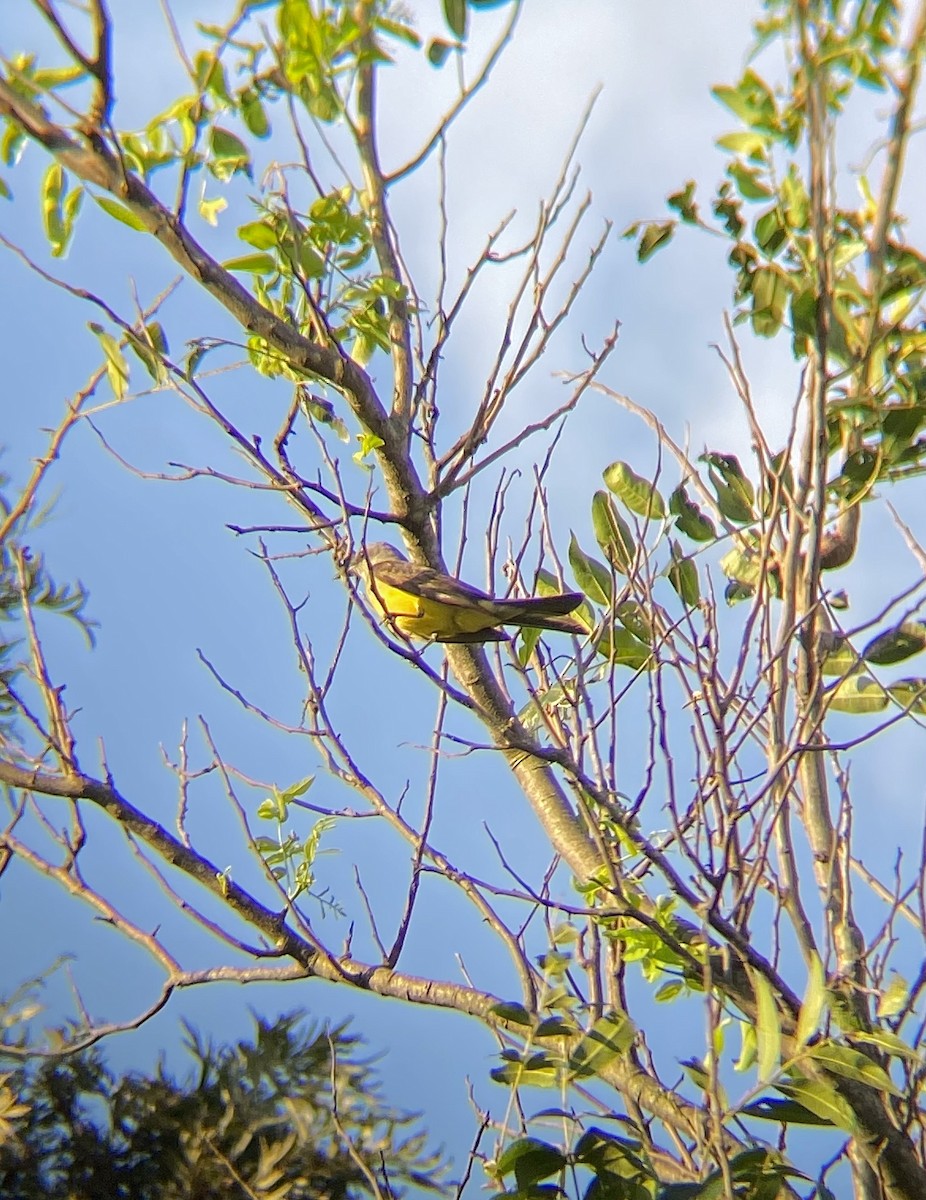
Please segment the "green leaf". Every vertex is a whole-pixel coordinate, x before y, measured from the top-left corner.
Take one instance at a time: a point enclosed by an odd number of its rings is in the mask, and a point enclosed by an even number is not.
[[[783,222],[781,210],[775,205],[756,219],[754,229],[756,243],[768,258],[773,258],[785,243],[789,233]],[[778,274],[778,268],[764,268],[766,274]],[[754,291],[756,276],[754,276]]]
[[[749,167],[740,161],[736,160],[727,167],[727,175],[733,180],[737,190],[744,199],[750,201],[768,198],[774,194],[773,189],[763,182],[764,170],[759,167]]]
[[[751,972],[757,1007],[756,1020],[758,1077],[760,1082],[768,1081],[777,1071],[781,1060],[781,1030],[774,993],[768,980],[758,972]]]
[[[392,19],[385,16],[379,16],[375,23],[375,27],[382,32],[395,39],[404,43],[414,49],[419,49],[422,43],[421,39],[412,27],[402,21]]]
[[[667,577],[679,597],[687,607],[692,608],[696,607],[700,600],[700,592],[697,568],[693,559],[683,554],[677,541],[673,540],[671,546],[672,562],[667,571]]]
[[[750,585],[742,583],[732,578],[724,589],[724,598],[727,605],[731,607],[736,604],[751,599],[755,594],[755,588]]]
[[[376,435],[367,431],[357,435],[357,439],[361,442],[360,448],[352,457],[359,465],[363,463],[363,459],[385,444],[383,440]]]
[[[618,605],[615,614],[622,625],[640,641],[651,647],[655,637],[653,621],[646,608],[638,602],[627,600]]]
[[[749,1070],[757,1060],[757,1049],[756,1028],[753,1023],[740,1021],[741,1047],[740,1054],[734,1066],[734,1071],[741,1072]]]
[[[564,1170],[567,1165],[567,1160],[563,1153],[554,1146],[538,1139],[527,1137],[511,1143],[500,1156],[495,1165],[495,1171],[500,1177],[513,1173],[519,1189],[524,1189],[541,1180],[546,1179]]]
[[[711,93],[747,126],[768,125],[775,118],[775,103],[773,94],[768,86],[752,69],[748,69],[735,87],[720,85],[711,88]]]
[[[680,1061],[680,1065],[695,1085],[697,1087],[703,1091],[709,1091],[712,1085],[710,1075],[704,1063],[698,1059],[693,1058]]]
[[[575,1023],[558,1016],[546,1018],[539,1023],[535,1029],[533,1035],[536,1040],[548,1037],[560,1037],[573,1036],[577,1031]]]
[[[518,712],[518,717],[528,730],[534,731],[545,727],[548,722],[548,715],[559,709],[569,710],[575,707],[575,688],[565,683],[557,683],[539,694],[532,694],[526,705]],[[537,630],[526,630],[523,644],[524,654],[519,656],[523,666],[527,664],[535,647],[541,631]],[[525,636],[529,633],[535,636]]]
[[[222,265],[227,271],[238,271],[261,275],[273,274],[277,269],[277,264],[273,256],[265,253],[255,253],[239,256],[224,261]]]
[[[108,334],[97,322],[91,322],[87,324],[99,341],[106,359],[107,375],[114,394],[118,401],[122,399],[126,393],[130,376],[128,364],[115,338]]]
[[[761,580],[763,567],[760,551],[753,545],[735,545],[720,560],[720,567],[726,577],[750,589],[750,595],[753,589]]]
[[[350,441],[350,434],[345,423],[338,415],[332,402],[325,397],[311,392],[304,385],[300,384],[297,389],[297,395],[300,403],[309,420],[318,425],[322,425],[332,429],[341,442],[347,445]]]
[[[736,456],[709,452],[701,456],[701,461],[707,464],[709,478],[717,496],[719,509],[725,518],[736,523],[745,523],[755,519],[754,507],[755,491],[751,482],[743,471]]]
[[[277,232],[267,220],[260,220],[247,223],[238,227],[237,233],[240,240],[259,250],[268,250],[277,246],[278,242]]]
[[[615,1011],[598,1019],[573,1049],[569,1057],[568,1067],[573,1077],[581,1078],[596,1075],[616,1058],[626,1053],[634,1041],[635,1031],[633,1024],[625,1013]]]
[[[828,1042],[809,1048],[808,1055],[813,1061],[830,1072],[866,1085],[880,1091],[899,1097],[903,1094],[884,1069],[862,1052]]]
[[[878,1018],[885,1019],[896,1015],[905,1007],[909,994],[909,985],[906,979],[895,971],[889,984],[879,995],[876,1011]]]
[[[54,257],[64,257],[73,232],[74,223],[82,203],[84,189],[80,186],[69,191],[67,175],[59,163],[53,162],[44,175],[42,185],[42,212],[45,231]]]
[[[668,243],[673,237],[676,226],[675,221],[649,223],[645,226],[637,248],[637,258],[640,263],[647,261],[656,251]]]
[[[870,676],[862,673],[853,673],[825,691],[829,710],[850,713],[856,715],[883,711],[888,706],[889,696],[884,687]]]
[[[307,794],[315,782],[315,776],[308,776],[291,785],[282,791],[281,794],[285,801],[290,803],[298,799]]]
[[[503,1065],[490,1071],[490,1078],[495,1082],[507,1087],[536,1087],[541,1088],[552,1087],[557,1084],[560,1073],[558,1064],[556,1059],[544,1053],[535,1053],[527,1055],[524,1059],[515,1051],[503,1051],[501,1057],[506,1060]]]
[[[507,1022],[529,1027],[533,1026],[534,1020],[531,1014],[521,1003],[500,1001],[491,1006],[489,1011],[496,1016]]]
[[[696,223],[698,219],[698,208],[694,199],[696,188],[696,182],[689,180],[681,191],[672,194],[667,197],[667,206],[678,212],[682,220],[691,224]]]
[[[592,523],[596,538],[608,561],[615,569],[626,574],[634,560],[636,551],[632,532],[629,526],[620,514],[609,494],[599,489],[592,499]]]
[[[798,1018],[795,1039],[798,1050],[805,1047],[818,1028],[827,1000],[825,976],[821,960],[815,952],[811,952],[808,968],[808,982]]]
[[[871,640],[860,655],[865,661],[878,665],[887,665],[902,661],[919,653],[926,647],[926,624],[915,621],[905,621]]]
[[[650,646],[640,641],[626,628],[615,625],[602,630],[595,640],[595,651],[612,664],[628,667],[633,670],[639,670],[645,667],[650,668],[655,665],[655,659]]]
[[[594,603],[610,607],[612,578],[610,569],[583,551],[572,533],[568,553],[568,559],[577,583],[582,592],[590,598]]]
[[[857,1031],[849,1035],[853,1044],[863,1044],[872,1046],[886,1054],[919,1064],[923,1062],[922,1056],[918,1052],[890,1030],[883,1028],[877,1028],[869,1032]]]
[[[455,47],[453,44],[441,39],[435,38],[430,40],[427,47],[426,54],[428,60],[433,67],[441,68],[451,52]]]
[[[163,328],[159,322],[150,322],[145,327],[147,337],[140,336],[133,331],[127,331],[126,336],[128,344],[142,363],[151,378],[161,387],[165,384],[168,377],[163,358],[169,352]]]
[[[751,315],[751,322],[754,332],[760,337],[772,337],[778,332],[784,321],[791,293],[791,289],[787,276],[778,267],[766,267],[755,270],[752,279],[752,289],[753,301]]]
[[[37,69],[31,79],[42,88],[52,90],[79,81],[87,75],[86,67],[78,64],[66,66]]]
[[[265,139],[270,134],[270,124],[264,106],[258,93],[252,88],[248,88],[240,93],[239,98],[242,118],[250,133],[259,139]]]
[[[43,178],[41,193],[43,218],[46,235],[53,248],[60,242],[60,202],[65,186],[65,175],[62,166],[54,160],[47,169]]]
[[[467,21],[467,9],[466,0],[443,0],[443,12],[448,27],[458,39],[462,40],[466,37]]]
[[[743,131],[725,135],[717,139],[716,144],[719,148],[738,155],[742,155],[757,162],[763,162],[767,160],[767,152],[770,138],[753,132]]]
[[[250,154],[245,144],[235,133],[216,125],[212,130],[210,141],[211,154],[207,162],[210,170],[219,180],[226,181],[239,172],[252,177]]]
[[[681,485],[672,492],[669,501],[669,512],[676,517],[676,528],[694,541],[703,542],[714,540],[717,536],[715,524],[701,509],[698,505],[690,500],[685,485]]]
[[[850,1133],[855,1131],[855,1118],[851,1108],[837,1092],[833,1086],[821,1081],[811,1081],[795,1074],[788,1082],[782,1082],[777,1085],[779,1090],[790,1099],[795,1101],[816,1116]]]
[[[231,98],[228,92],[224,69],[213,53],[201,49],[194,57],[194,77],[199,88],[204,91],[208,91],[225,104],[231,104]]]
[[[585,1193],[584,1200],[649,1200],[652,1194],[651,1184],[656,1182],[656,1175],[643,1153],[640,1141],[611,1134],[598,1127],[593,1126],[585,1130],[573,1148],[572,1161],[589,1167],[597,1177]]]
[[[796,1100],[765,1097],[742,1108],[743,1114],[759,1119],[772,1121],[784,1125],[832,1126],[835,1122],[828,1117],[810,1109]]]
[[[114,218],[129,227],[137,231],[146,232],[147,227],[135,213],[109,197],[93,195],[93,198],[98,206]]]
[[[604,481],[609,490],[616,493],[629,510],[647,519],[659,520],[666,516],[666,507],[661,495],[649,481],[638,475],[625,462],[617,461],[606,468],[603,473]]]
[[[228,207],[228,201],[223,197],[219,197],[212,199],[208,199],[204,197],[199,201],[198,208],[200,214],[207,223],[217,228],[219,214]]]
[[[843,238],[836,243],[833,256],[835,271],[840,274],[849,263],[868,251],[868,244],[863,238]]]
[[[858,656],[848,639],[843,635],[827,631],[821,631],[820,638],[818,642],[818,653],[822,655],[820,666],[821,673],[825,676],[844,677],[858,667]]]

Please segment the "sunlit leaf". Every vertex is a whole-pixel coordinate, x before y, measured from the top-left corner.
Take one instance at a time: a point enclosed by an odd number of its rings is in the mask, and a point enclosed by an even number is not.
[[[137,231],[145,232],[147,228],[141,219],[135,213],[111,198],[106,196],[98,196],[94,195],[93,198],[99,207],[120,222]]]
[[[652,668],[655,664],[655,659],[650,646],[642,642],[626,628],[614,625],[602,630],[595,640],[595,648],[597,653],[610,662],[636,671],[645,667]]]
[[[574,534],[572,534],[568,551],[569,562],[580,590],[596,604],[609,606],[611,601],[612,583],[612,575],[610,569],[582,550]]]
[[[570,1072],[576,1077],[587,1077],[597,1074],[615,1058],[626,1053],[634,1041],[635,1031],[633,1024],[625,1013],[614,1012],[598,1019],[572,1050],[568,1064]]]
[[[653,520],[662,519],[666,514],[666,507],[662,497],[653,484],[633,471],[626,462],[616,461],[606,468],[603,473],[604,481],[609,489],[619,497],[629,510],[642,517]]]
[[[876,1012],[879,1019],[886,1019],[896,1015],[903,1009],[907,1002],[909,994],[909,984],[903,976],[894,971],[890,983],[879,994]]]
[[[753,277],[751,321],[753,330],[758,336],[771,337],[777,334],[784,321],[791,293],[790,285],[784,273],[776,267],[768,267],[757,270]]]
[[[258,93],[252,88],[247,88],[239,96],[242,118],[250,133],[260,139],[266,138],[270,132],[270,124],[266,111]]]
[[[211,199],[202,198],[198,206],[200,214],[206,222],[214,227],[218,226],[218,218],[221,212],[225,210],[228,206],[228,201],[223,196]]]
[[[829,709],[854,714],[881,712],[888,706],[889,696],[884,687],[870,676],[862,673],[855,673],[839,681],[831,688],[827,689],[826,694]]]
[[[893,1082],[887,1072],[869,1057],[861,1052],[829,1042],[824,1042],[809,1049],[808,1053],[815,1063],[832,1073],[863,1083],[878,1091],[897,1096],[904,1094]]]
[[[634,561],[636,550],[632,532],[628,524],[617,510],[613,500],[605,491],[597,490],[593,498],[592,505],[592,523],[597,541],[612,566],[617,570],[626,573]]]
[[[261,275],[273,274],[277,269],[277,264],[272,256],[264,253],[255,253],[236,257],[224,261],[222,265],[226,270],[244,272]]]
[[[774,993],[768,980],[760,972],[751,972],[756,999],[757,1066],[759,1082],[766,1082],[777,1072],[781,1059],[781,1028]]]
[[[766,160],[769,140],[766,136],[753,132],[743,131],[725,135],[717,139],[716,143],[718,147],[732,153],[742,155],[757,162]]]
[[[920,1053],[887,1028],[877,1028],[871,1031],[857,1031],[849,1035],[853,1044],[869,1045],[886,1054],[918,1064],[923,1064],[923,1058]]]
[[[660,248],[668,244],[675,232],[675,222],[654,222],[646,225],[638,243],[637,254],[638,261],[642,263],[647,261]]]
[[[823,676],[844,677],[857,668],[858,662],[858,655],[847,638],[843,635],[828,631],[821,631],[818,639],[817,654],[820,660],[820,669]]]
[[[250,154],[246,145],[235,133],[216,125],[212,130],[210,142],[211,153],[207,161],[211,171],[219,180],[226,181],[239,172],[251,176],[251,163]]]
[[[795,1034],[796,1047],[801,1050],[816,1032],[827,1001],[825,974],[821,960],[815,952],[811,951],[808,967],[808,982],[802,1002]]]
[[[809,1080],[797,1076],[779,1084],[778,1089],[790,1099],[795,1101],[816,1116],[850,1133],[855,1130],[855,1117],[849,1105],[842,1098],[833,1086],[822,1081]]]
[[[249,222],[238,227],[238,237],[249,245],[260,250],[266,250],[276,247],[278,243],[278,233],[267,220]]]
[[[113,392],[117,399],[121,400],[127,391],[130,375],[129,367],[116,339],[108,333],[97,322],[90,322],[89,327],[97,338],[104,352],[106,361],[107,375]]]
[[[756,1027],[752,1022],[740,1021],[741,1047],[740,1054],[733,1068],[738,1072],[744,1072],[750,1069],[755,1063],[757,1059],[757,1046]]]
[[[700,600],[700,591],[697,568],[693,559],[683,554],[678,543],[674,539],[671,545],[672,562],[667,571],[667,577],[679,597],[687,607],[692,608],[697,606]]]

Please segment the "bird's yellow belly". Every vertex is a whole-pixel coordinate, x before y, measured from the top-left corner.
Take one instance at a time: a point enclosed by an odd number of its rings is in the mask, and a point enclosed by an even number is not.
[[[377,581],[371,598],[386,620],[407,637],[415,637],[425,639],[445,639],[452,634],[472,634],[493,628],[499,624],[497,616],[472,608],[446,604],[410,594]]]

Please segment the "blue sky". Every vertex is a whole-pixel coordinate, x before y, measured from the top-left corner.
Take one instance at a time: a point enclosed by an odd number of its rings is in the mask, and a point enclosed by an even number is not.
[[[253,546],[228,531],[227,524],[293,520],[273,499],[203,480],[179,484],[141,478],[174,462],[235,465],[213,430],[171,396],[153,395],[98,414],[106,439],[139,473],[119,465],[87,426],[75,432],[49,480],[59,497],[54,515],[37,539],[57,576],[84,580],[100,630],[95,651],[60,621],[46,627],[52,661],[74,707],[84,769],[99,771],[99,738],[120,789],[134,803],[171,824],[178,794],[163,757],[175,760],[182,723],[190,722],[194,759],[207,760],[196,722],[205,719],[220,749],[248,777],[282,786],[313,773],[317,803],[346,803],[306,740],[272,732],[245,714],[203,667],[198,650],[247,697],[295,725],[302,695],[287,626]],[[663,217],[664,196],[695,177],[708,193],[724,166],[713,141],[732,121],[709,95],[710,84],[735,80],[743,66],[755,5],[738,0],[576,3],[534,0],[490,83],[466,111],[451,135],[448,161],[453,274],[458,280],[499,218],[515,208],[515,232],[529,228],[594,88],[602,88],[577,158],[593,197],[585,242],[609,219],[618,233],[634,220]],[[561,395],[557,373],[582,366],[580,336],[594,340],[620,319],[621,340],[603,381],[659,414],[679,441],[748,454],[748,437],[713,342],[721,341],[730,285],[723,243],[689,233],[641,269],[630,244],[615,237],[577,311],[509,412],[513,428]],[[487,1035],[455,1014],[431,1013],[326,985],[200,988],[184,994],[141,1030],[110,1041],[109,1052],[117,1065],[149,1065],[160,1051],[177,1047],[180,1016],[224,1039],[248,1029],[248,1007],[267,1012],[304,1007],[317,1017],[353,1015],[374,1048],[388,1051],[382,1065],[390,1099],[425,1112],[432,1134],[460,1154],[472,1137],[464,1076],[488,1099],[492,1044]],[[70,395],[99,363],[98,343],[85,327],[98,313],[46,285],[6,253],[2,278],[3,430],[6,471],[21,481]],[[3,892],[27,897],[29,917],[3,918],[0,953],[19,978],[46,969],[59,953],[79,949],[81,986],[90,1010],[117,1020],[149,1002],[158,977],[142,957],[126,956],[110,930],[22,871]],[[411,781],[410,805],[419,805],[435,699],[403,663],[389,662],[372,638],[357,628],[349,646],[344,687],[331,698],[345,735],[393,798]],[[497,869],[482,823],[517,852],[519,868],[536,873],[547,853],[522,800],[480,762],[454,762],[435,825],[435,840],[477,875]],[[554,526],[563,553],[571,527],[590,542],[588,507],[603,468],[618,457],[652,470],[655,448],[646,430],[602,396],[590,396],[552,470]],[[129,313],[133,282],[145,302],[175,276],[157,245],[104,219],[88,205],[69,256],[49,269]],[[435,885],[424,916],[414,925],[406,968],[459,979],[462,962],[478,986],[514,993],[514,981],[457,895]],[[120,126],[143,121],[181,88],[158,6],[114,1]],[[363,948],[362,914],[353,891],[354,863],[390,928],[404,897],[409,853],[369,822],[343,823],[330,838],[337,853],[321,860],[318,874],[358,920],[354,950]],[[383,80],[383,148],[387,170],[413,153],[452,94],[453,77],[403,55]],[[470,305],[444,368],[441,407],[466,413],[481,384],[507,303],[505,272],[497,272]],[[426,294],[434,277],[435,177],[428,170],[397,188],[393,209],[406,259]],[[10,179],[16,201],[0,206],[0,230],[47,267],[36,190],[46,163],[32,148]],[[326,562],[297,557],[283,566],[294,593],[308,593],[304,623],[323,649],[345,606]],[[795,391],[796,371],[778,345],[747,345],[759,411],[782,436]],[[166,920],[154,883],[141,883],[118,837],[100,821],[95,868],[142,920]],[[208,842],[210,856],[248,882],[232,814],[217,787],[208,785],[194,805],[190,825]],[[176,357],[186,337],[234,335],[223,312],[184,281],[163,316]],[[243,370],[211,379],[210,387],[249,430],[285,392]],[[902,803],[902,781],[887,775],[892,742],[861,771],[896,801],[898,832],[919,829],[921,793]],[[907,581],[916,570],[886,526],[878,581]],[[0,36],[3,53],[35,44],[36,23],[21,4]],[[224,961],[226,955],[180,921],[171,934],[192,962]],[[251,218],[232,206],[236,219],[194,232],[219,258],[235,253],[234,225]],[[224,6],[180,3],[174,9],[187,34],[194,16],[217,19]],[[485,46],[504,15],[499,11],[474,22],[473,53]],[[441,31],[436,3],[414,6],[425,32]],[[329,915],[319,929],[339,944],[348,928]],[[273,549],[301,554],[309,543],[299,535]],[[467,577],[482,583],[479,550],[467,559]],[[67,1002],[61,977],[48,996],[53,1006]],[[530,497],[527,482],[514,492],[513,512]],[[693,1051],[682,1030],[678,1057]],[[638,728],[628,716],[628,745]]]

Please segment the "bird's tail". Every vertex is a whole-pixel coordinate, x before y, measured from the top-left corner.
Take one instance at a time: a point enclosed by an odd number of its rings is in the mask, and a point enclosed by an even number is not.
[[[548,596],[519,599],[496,600],[504,622],[520,626],[564,632],[581,636],[589,632],[588,627],[578,619],[569,615],[584,601],[582,593],[568,592]]]

